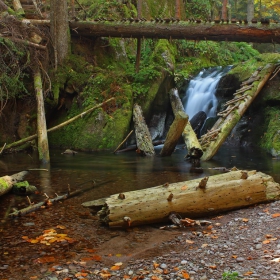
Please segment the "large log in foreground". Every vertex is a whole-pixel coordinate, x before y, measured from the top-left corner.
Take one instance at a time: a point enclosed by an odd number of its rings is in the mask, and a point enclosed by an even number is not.
[[[99,219],[103,222],[111,227],[124,227],[168,221],[168,217],[171,212],[179,213],[183,217],[193,218],[207,216],[234,209],[245,207],[253,204],[280,199],[280,185],[274,181],[272,177],[261,172],[253,171],[244,171],[239,170],[226,173],[188,181],[164,185],[141,190],[112,195],[105,199],[105,203],[101,200],[83,203],[84,207],[95,207],[99,204],[103,204],[103,208],[98,213]]]
[[[280,43],[280,24],[270,23],[272,24],[263,24],[259,23],[255,24],[229,23],[226,22],[222,23],[209,22],[199,23],[187,21],[173,22],[146,21],[139,22],[131,21],[98,21],[100,20],[92,22],[86,21],[75,21],[69,23],[72,32],[72,36],[103,37],[143,38],[174,39],[196,40],[227,41],[246,42],[273,43]]]

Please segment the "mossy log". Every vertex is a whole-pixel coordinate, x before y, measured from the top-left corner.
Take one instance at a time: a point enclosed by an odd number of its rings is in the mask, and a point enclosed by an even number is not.
[[[183,132],[188,122],[188,116],[184,111],[180,111],[175,114],[175,118],[172,124],[169,129],[164,145],[160,153],[161,156],[170,156],[173,152],[174,151],[178,141],[182,135]]]
[[[186,145],[188,152],[187,157],[191,159],[191,160],[195,160],[199,159],[202,155],[203,154],[201,146],[198,140],[195,132],[194,132],[190,123],[190,121],[188,121],[183,131],[182,135]],[[172,108],[174,114],[175,116],[178,111],[184,111],[184,108],[180,98],[178,94],[178,90],[175,88],[170,90],[170,100]]]
[[[141,108],[138,104],[135,104],[133,110],[133,118],[135,129],[137,147],[139,152],[140,153],[147,156],[151,156],[155,154],[155,152],[154,147],[152,143],[152,139],[148,128],[145,121]]]
[[[20,172],[10,176],[6,175],[7,176],[0,177],[0,196],[10,191],[15,183],[19,182],[19,181],[23,180],[24,176],[29,172],[27,171],[23,171],[21,172]]]
[[[280,185],[274,181],[272,177],[261,172],[236,170],[226,173],[188,181],[163,185],[146,189],[128,192],[112,195],[104,200],[93,201],[84,203],[83,206],[95,208],[98,202],[104,207],[97,213],[99,217],[100,221],[111,227],[125,227],[169,221],[168,217],[171,212],[175,212],[179,214],[183,217],[195,218],[208,216],[226,211],[240,208],[259,203],[280,199]]]
[[[227,108],[223,111],[218,113],[219,118],[212,128],[212,129],[202,136],[200,140],[200,143],[203,149],[203,155],[200,159],[205,161],[211,159],[216,153],[227,137],[246,111],[255,98],[264,86],[272,74],[276,66],[272,64],[268,64],[261,69],[259,69],[258,73],[254,73],[253,76],[258,75],[259,79],[251,81],[254,83],[248,87],[246,84],[244,90],[240,89],[234,94],[234,98],[229,102],[227,102]]]

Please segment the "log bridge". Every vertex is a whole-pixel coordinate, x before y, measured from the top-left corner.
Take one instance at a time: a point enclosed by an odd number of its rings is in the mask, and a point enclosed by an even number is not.
[[[125,19],[117,21],[106,19],[99,19],[92,21],[70,21],[69,24],[71,31],[71,36],[76,37],[110,37],[133,38],[142,38],[173,39],[196,40],[225,41],[247,42],[270,43],[280,43],[280,23],[276,23],[264,24],[260,22],[255,23],[237,22],[224,22],[220,21],[212,22],[204,22],[187,20],[185,21],[177,21],[173,22],[168,19],[160,21],[154,20],[144,21],[146,20],[129,20]],[[49,25],[51,21],[47,20],[33,20],[35,19],[29,21],[35,25]]]

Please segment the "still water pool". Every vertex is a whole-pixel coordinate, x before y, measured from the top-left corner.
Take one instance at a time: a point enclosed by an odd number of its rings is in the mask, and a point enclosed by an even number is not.
[[[248,147],[244,148],[232,147],[224,145],[211,161],[201,162],[201,173],[193,172],[191,164],[185,160],[186,150],[179,146],[171,157],[160,157],[159,154],[161,147],[156,148],[157,155],[153,157],[141,157],[133,151],[124,153],[114,154],[107,152],[102,152],[88,153],[80,152],[74,156],[63,154],[61,150],[51,150],[50,155],[51,160],[49,165],[41,165],[38,160],[37,153],[22,153],[7,155],[3,155],[0,159],[0,176],[13,174],[26,169],[44,168],[49,171],[30,171],[25,179],[31,184],[36,186],[41,193],[46,193],[52,198],[56,193],[61,194],[67,192],[68,186],[73,190],[92,185],[89,181],[93,180],[97,183],[105,183],[87,192],[87,201],[92,200],[111,195],[111,194],[147,188],[163,184],[184,181],[206,176],[220,173],[222,171],[211,169],[217,167],[222,167],[231,168],[235,166],[239,169],[255,170],[264,172],[272,176],[276,182],[280,182],[280,160],[272,158],[271,156],[263,151]]]

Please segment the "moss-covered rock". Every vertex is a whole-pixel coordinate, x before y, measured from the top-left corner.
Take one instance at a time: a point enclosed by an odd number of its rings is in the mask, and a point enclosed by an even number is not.
[[[267,124],[267,128],[261,140],[260,144],[262,148],[263,148],[274,156],[279,157],[280,155],[280,106],[279,108],[267,107],[265,110],[265,119]]]

